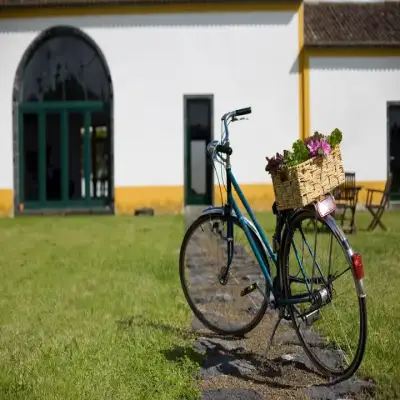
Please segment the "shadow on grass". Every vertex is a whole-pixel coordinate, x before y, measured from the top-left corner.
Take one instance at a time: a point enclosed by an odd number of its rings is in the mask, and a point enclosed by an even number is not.
[[[138,316],[129,316],[115,321],[117,326],[117,330],[130,330],[136,328],[149,328],[166,333],[176,334],[184,338],[192,338],[194,339],[199,337],[212,338],[222,338],[226,341],[238,341],[243,339],[245,337],[229,336],[222,336],[215,333],[209,331],[205,331],[195,332],[188,328],[184,328],[161,322],[155,322],[151,321],[140,315]]]
[[[181,336],[181,337],[186,338],[194,337],[194,334],[187,328],[183,328],[161,322],[154,322],[140,315],[138,316],[133,316],[133,315],[115,321],[118,330],[125,331],[137,328],[150,328],[164,333],[168,333]]]

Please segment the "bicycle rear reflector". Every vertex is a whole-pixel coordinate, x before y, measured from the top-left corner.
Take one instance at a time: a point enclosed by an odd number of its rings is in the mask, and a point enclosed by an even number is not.
[[[358,281],[364,277],[364,271],[362,259],[361,255],[359,253],[355,253],[351,256],[354,269],[355,276]]]
[[[330,195],[328,196],[322,200],[316,203],[315,202],[315,207],[318,213],[322,218],[330,214],[336,210],[336,203],[334,197]]]

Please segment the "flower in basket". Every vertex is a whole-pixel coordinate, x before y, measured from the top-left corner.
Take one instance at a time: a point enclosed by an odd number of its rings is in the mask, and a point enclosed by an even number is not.
[[[311,137],[302,140],[298,140],[293,143],[292,147],[292,151],[284,150],[282,155],[278,153],[272,158],[267,158],[268,163],[265,169],[271,174],[275,197],[278,210],[296,209],[302,207],[322,198],[320,197],[330,192],[344,182],[344,178],[343,165],[339,145],[342,139],[342,134],[339,129],[335,129],[331,134],[326,136],[316,131]]]
[[[307,147],[310,153],[310,156],[313,157],[317,155],[329,155],[331,150],[331,148],[329,144],[327,139],[322,139],[320,140],[310,140],[307,145]]]
[[[342,134],[340,130],[336,128],[330,135],[326,136],[318,132],[316,132],[310,137],[304,140],[298,140],[292,144],[292,151],[284,150],[283,155],[278,153],[271,158],[266,157],[267,161],[266,171],[272,174],[279,173],[287,178],[288,174],[288,168],[298,165],[312,158],[319,156],[328,156],[335,147],[339,145],[342,139]]]

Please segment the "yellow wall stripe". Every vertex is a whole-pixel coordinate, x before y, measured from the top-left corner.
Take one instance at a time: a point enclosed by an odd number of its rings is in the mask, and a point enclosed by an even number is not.
[[[150,207],[155,209],[156,213],[181,213],[184,208],[184,186],[161,187],[124,187],[115,189],[115,204],[116,214],[125,215],[132,215],[137,208],[146,207]],[[241,188],[254,211],[270,211],[275,198],[272,184],[243,184]],[[362,181],[357,183],[363,187],[359,194],[359,205],[364,205],[366,200],[366,189],[369,188],[383,190],[386,182],[384,181]],[[214,191],[214,199],[215,205],[221,205],[221,198],[219,188],[216,184]],[[226,193],[222,187],[222,195],[225,200]],[[379,201],[379,196],[374,200]]]
[[[184,186],[161,186],[159,187],[119,187],[115,188],[115,213],[121,215],[132,215],[136,209],[143,207],[149,207],[154,208],[157,214],[174,213],[181,213],[184,208]],[[270,211],[275,198],[272,184],[249,184],[240,186],[254,211]],[[13,191],[10,189],[0,189],[0,216],[13,216]],[[385,186],[386,181],[363,181],[357,183],[363,187],[359,195],[359,204],[364,206],[366,199],[366,188],[383,190]],[[216,184],[214,191],[215,191],[215,205],[221,205],[221,200],[219,188]],[[378,195],[374,201],[380,201]],[[227,194],[223,191],[223,197]]]
[[[300,117],[299,125],[300,133],[299,135],[300,139],[304,139],[305,135],[305,130],[304,121],[305,113],[304,90],[305,86],[304,81],[304,63],[305,59],[304,50],[304,7],[303,3],[299,6],[298,15],[298,56],[299,90],[299,119]]]
[[[304,122],[303,130],[304,128],[303,135],[303,140],[307,137],[311,136],[310,128],[311,130],[310,121],[310,76],[309,63],[309,59],[304,52],[303,76],[303,94],[304,92],[303,101],[303,124]]]
[[[208,3],[200,4],[189,3],[181,4],[174,4],[142,5],[144,4],[130,5],[94,6],[94,5],[78,7],[46,7],[18,8],[8,9],[6,8],[0,9],[0,19],[21,18],[34,18],[45,17],[95,15],[115,15],[138,14],[158,14],[181,13],[220,12],[268,11],[294,11],[298,9],[300,2],[291,2],[279,1],[263,3],[248,1],[244,1],[241,3],[224,3],[212,4]]]
[[[11,189],[0,189],[0,216],[12,216],[13,212],[13,190]]]
[[[162,186],[156,187],[119,187],[115,188],[115,208],[116,214],[133,214],[136,208],[149,207],[153,208],[159,213],[181,213],[184,208],[184,186]],[[249,184],[247,185],[241,185],[242,190],[254,210],[259,211],[270,211],[275,198],[272,184]],[[215,184],[214,193],[214,201],[215,205],[221,205],[221,196],[219,186]],[[222,194],[224,201],[227,196],[223,187]]]
[[[334,47],[330,48],[307,48],[306,50],[307,58],[314,57],[396,57],[400,56],[400,48],[361,48],[363,47],[355,48],[343,48]]]

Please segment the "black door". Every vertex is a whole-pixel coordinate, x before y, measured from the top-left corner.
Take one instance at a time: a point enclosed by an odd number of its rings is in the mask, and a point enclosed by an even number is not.
[[[391,189],[390,198],[391,201],[400,201],[400,103],[395,104],[389,104],[388,109],[388,117],[389,139],[389,169],[393,176],[393,180]]]
[[[185,205],[211,205],[213,198],[213,168],[211,160],[206,151],[207,144],[212,140],[213,134],[213,96],[184,96],[184,121],[185,143]]]
[[[19,149],[15,158],[18,162],[17,179],[19,192],[17,197],[19,210],[92,210],[112,211],[113,200],[111,163],[112,153],[112,132],[111,128],[112,112],[112,87],[111,78],[105,61],[96,45],[80,31],[69,27],[56,27],[47,31],[42,38],[35,41],[24,57],[14,95],[18,102],[13,103],[18,107],[19,123],[18,137]]]
[[[106,105],[98,102],[48,102],[29,104],[21,104],[20,111],[19,144],[20,148],[19,167],[20,174],[19,207],[21,211],[25,209],[90,209],[103,208],[109,206],[111,202],[111,155],[109,113]]]

